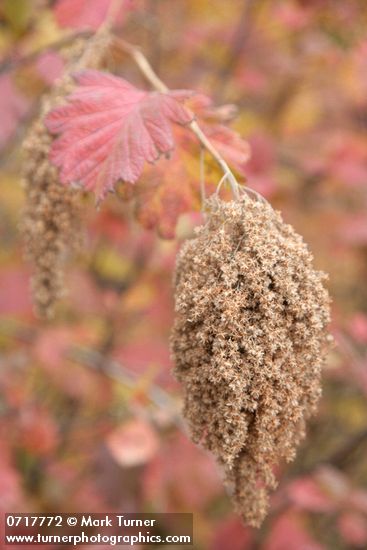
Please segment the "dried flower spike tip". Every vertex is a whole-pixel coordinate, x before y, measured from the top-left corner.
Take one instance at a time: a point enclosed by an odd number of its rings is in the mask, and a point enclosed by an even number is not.
[[[48,155],[51,139],[41,121],[37,120],[32,126],[32,130],[24,146],[26,160],[23,172],[26,197],[26,206],[22,222],[22,229],[26,250],[27,257],[33,265],[32,288],[33,298],[37,315],[42,318],[48,318],[53,316],[55,302],[64,294],[64,266],[70,249],[76,248],[80,238],[80,221],[81,217],[80,194],[69,188],[65,188],[59,183],[57,171],[48,161]]]
[[[267,512],[269,490],[276,485],[272,468],[282,459],[293,460],[297,445],[304,436],[306,419],[314,413],[321,392],[320,371],[328,347],[329,297],[323,285],[326,275],[313,269],[312,256],[303,240],[268,204],[245,198],[238,202],[224,202],[214,197],[208,200],[209,213],[206,225],[198,229],[196,237],[184,244],[178,256],[175,277],[175,305],[176,317],[171,339],[176,376],[183,385],[185,414],[192,439],[212,451],[225,473],[226,483],[231,489],[235,506],[249,525],[259,526]]]
[[[76,41],[66,53],[69,63],[69,68],[51,91],[43,97],[40,116],[31,126],[23,146],[24,151],[23,170],[23,184],[26,197],[26,204],[21,226],[27,258],[32,265],[32,292],[36,314],[43,319],[53,317],[55,304],[65,292],[64,275],[65,265],[69,257],[78,250],[82,239],[82,207],[80,191],[60,184],[58,171],[49,160],[52,138],[44,123],[44,116],[51,108],[64,102],[65,96],[74,86],[71,74],[75,69],[86,66],[98,66],[108,42],[96,34],[93,39],[86,41]]]

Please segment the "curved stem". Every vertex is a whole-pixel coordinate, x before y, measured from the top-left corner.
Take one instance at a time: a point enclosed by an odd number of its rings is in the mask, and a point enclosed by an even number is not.
[[[105,29],[111,30],[115,21],[117,15],[119,11],[122,6],[122,0],[112,0],[112,1],[108,9],[106,17],[102,25],[100,28],[102,27]]]
[[[115,18],[122,4],[122,0],[112,0],[107,12],[106,16],[103,22],[92,37],[83,53],[78,62],[81,67],[86,64],[88,64],[88,60],[91,54],[91,58],[95,57],[95,47],[97,42],[101,41],[101,48],[104,49],[105,47],[104,42],[107,43],[112,40],[112,30]]]
[[[226,178],[230,184],[233,195],[236,200],[240,199],[239,198],[239,188],[238,183],[234,175],[226,162],[208,139],[198,124],[196,120],[193,120],[189,125],[189,127],[198,138],[200,142],[208,151],[216,161],[221,168]]]
[[[193,119],[188,125],[188,127],[196,136],[203,147],[209,152],[220,167],[229,183],[234,197],[237,201],[240,197],[238,183],[233,173],[226,162],[204,133],[195,119],[193,113],[188,109]],[[129,54],[138,66],[144,76],[156,90],[162,93],[168,93],[169,89],[163,81],[158,76],[141,50],[137,47],[119,38],[116,38],[116,43],[121,50]]]

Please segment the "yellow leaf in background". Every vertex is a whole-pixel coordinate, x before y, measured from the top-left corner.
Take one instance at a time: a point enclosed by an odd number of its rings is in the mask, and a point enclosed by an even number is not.
[[[0,233],[1,237],[0,256],[0,263],[4,264],[9,261],[17,260],[20,252],[14,247],[19,238],[17,231],[19,220],[19,213],[23,207],[24,202],[24,198],[19,179],[16,175],[4,172],[0,178],[1,199],[0,206]]]
[[[245,136],[249,135],[249,134],[261,131],[261,129],[266,127],[262,123],[262,121],[259,117],[257,112],[246,109],[247,110],[240,111],[235,121],[234,128],[240,135]]]
[[[151,388],[158,373],[159,373],[160,369],[159,365],[153,363],[148,365],[144,372],[140,375],[136,382],[134,389],[135,396],[144,395],[149,395],[150,388]]]
[[[27,0],[3,0],[2,12],[4,17],[9,24],[13,31],[17,33],[22,33],[26,29],[29,22],[32,11],[32,3]]]
[[[93,267],[96,273],[104,279],[120,283],[120,284],[127,280],[131,277],[133,268],[131,261],[124,257],[117,251],[111,248],[105,247],[101,247],[94,258]]]
[[[13,79],[16,85],[23,95],[31,99],[40,95],[44,92],[45,88],[45,84],[39,73],[34,65],[25,65],[14,72],[14,76]]]
[[[24,194],[22,189],[20,180],[19,176],[11,172],[6,172],[4,169],[0,176],[1,200],[3,208],[7,211],[8,215],[14,216],[14,223],[18,223],[19,209],[23,206],[24,200]]]
[[[321,112],[321,108],[319,95],[313,90],[309,89],[301,90],[292,97],[290,99],[286,105],[283,112],[280,117],[280,124],[286,134],[290,134],[307,131],[317,124],[320,118]]]
[[[356,394],[346,395],[341,395],[338,400],[334,400],[332,403],[333,414],[345,428],[352,430],[364,429],[367,412],[367,408],[365,400],[357,393]]]
[[[12,41],[13,37],[12,34],[9,29],[3,28],[2,30],[1,28],[0,39],[0,54],[1,58],[6,57],[10,50],[12,46]]]
[[[42,17],[37,18],[34,23],[34,31],[32,35],[32,41],[30,47],[30,52],[38,49],[44,48],[62,38],[66,34],[58,26],[51,12],[43,12]]]
[[[349,60],[340,68],[338,76],[343,83],[344,88],[350,100],[358,102],[363,102],[365,99],[365,88],[364,84],[361,80],[362,74],[359,74],[358,69],[355,64],[351,65],[350,61]]]
[[[151,304],[155,297],[154,288],[152,285],[142,283],[138,285],[133,285],[124,295],[124,306],[125,310],[130,311],[135,311],[146,307]]]

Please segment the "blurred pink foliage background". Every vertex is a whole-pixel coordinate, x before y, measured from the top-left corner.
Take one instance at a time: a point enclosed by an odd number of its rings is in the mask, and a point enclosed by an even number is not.
[[[252,0],[124,1],[116,21],[116,32],[141,47],[159,75],[170,88],[192,88],[212,98],[215,106],[234,104],[238,112],[231,125],[251,146],[252,157],[247,164],[235,163],[243,143],[231,142],[208,123],[207,134],[218,140],[240,178],[246,177],[248,186],[263,194],[309,242],[317,266],[330,274],[329,288],[333,298],[333,333],[337,342],[324,371],[324,396],[295,462],[279,469],[279,487],[272,499],[271,511],[261,530],[246,529],[232,511],[213,459],[187,439],[180,415],[180,391],[171,374],[168,340],[173,313],[171,280],[176,250],[198,220],[199,159],[185,150],[178,149],[171,158],[148,168],[135,188],[121,189],[123,200],[109,198],[96,211],[92,200],[85,202],[86,239],[82,254],[68,267],[68,292],[52,322],[41,322],[33,315],[29,287],[30,268],[23,259],[18,228],[23,206],[20,171],[22,139],[39,106],[40,97],[63,71],[64,63],[55,45],[73,33],[97,28],[103,21],[110,0],[4,0],[0,7],[0,237],[0,511],[39,512],[177,511],[194,512],[195,548],[214,550],[306,550],[367,548],[367,88],[367,6],[363,0],[289,0],[256,2]],[[147,86],[129,59],[116,54],[108,61],[108,69],[142,88]],[[214,166],[208,175],[209,187],[217,181]]]

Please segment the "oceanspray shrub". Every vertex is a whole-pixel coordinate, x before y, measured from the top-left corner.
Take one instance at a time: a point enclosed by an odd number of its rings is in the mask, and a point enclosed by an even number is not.
[[[224,160],[206,137],[191,111],[183,103],[192,95],[186,90],[168,90],[135,47],[120,41],[115,43],[133,58],[156,90],[148,92],[137,88],[121,78],[99,70],[79,71],[86,68],[99,69],[107,48],[113,41],[108,26],[92,38],[73,47],[69,53],[69,66],[64,76],[43,101],[40,118],[33,124],[25,144],[24,183],[26,194],[26,208],[23,225],[27,254],[33,264],[33,290],[36,309],[41,317],[52,317],[55,302],[64,290],[63,277],[64,265],[70,253],[80,243],[82,191],[94,191],[98,203],[121,181],[135,185],[147,164],[172,151],[177,135],[184,145],[182,127],[186,126],[212,155],[224,173],[221,183],[229,181],[235,201],[223,202],[216,194],[206,202],[207,220],[193,239],[186,242],[178,256],[175,277],[176,316],[172,333],[172,348],[176,375],[183,387],[184,411],[192,439],[212,451],[223,470],[236,508],[248,524],[259,527],[267,511],[269,490],[275,487],[274,467],[283,459],[292,461],[297,446],[304,436],[306,421],[315,411],[320,394],[320,372],[328,345],[329,297],[323,285],[324,274],[314,270],[311,255],[301,237],[263,200],[254,200],[245,194],[241,195],[238,183]],[[244,164],[248,159],[248,143],[216,121],[217,139],[238,148],[234,158]],[[161,204],[178,213],[191,207],[167,185]],[[180,131],[173,132],[173,124],[181,126]]]

